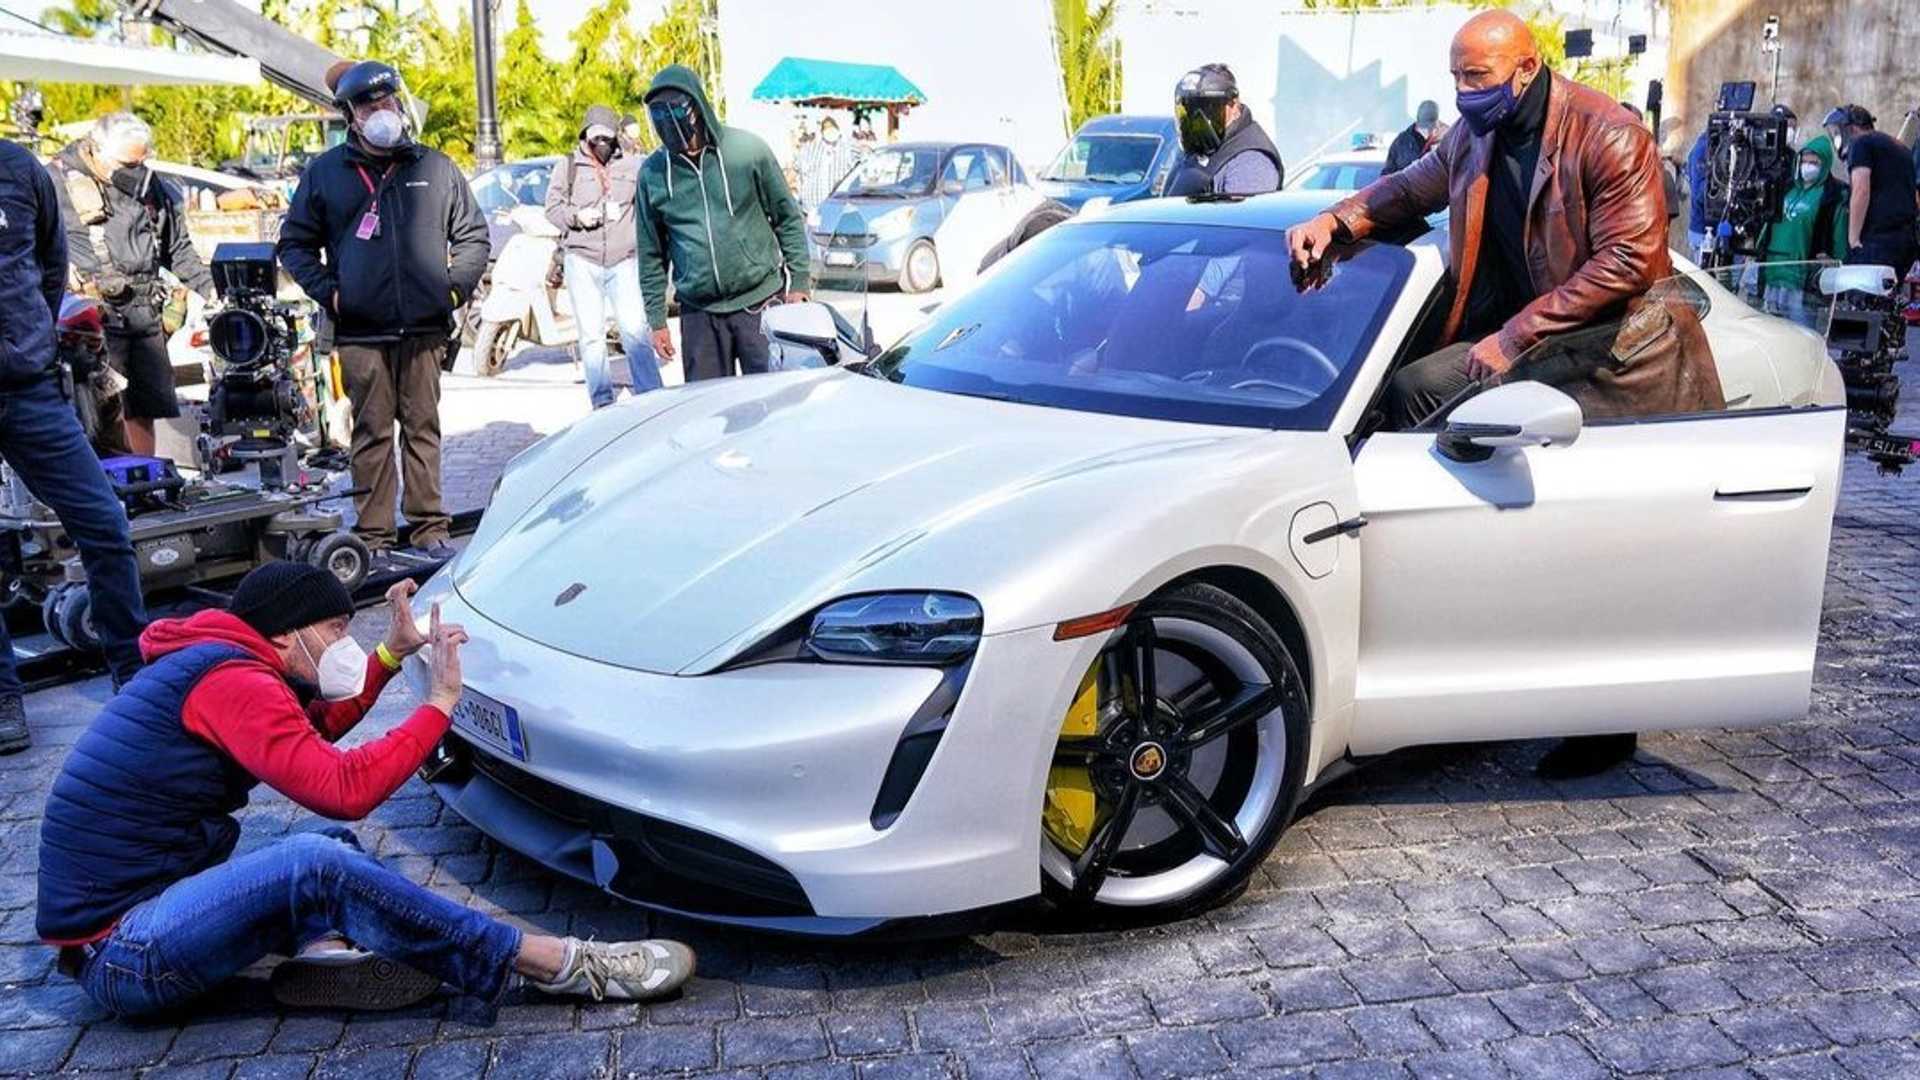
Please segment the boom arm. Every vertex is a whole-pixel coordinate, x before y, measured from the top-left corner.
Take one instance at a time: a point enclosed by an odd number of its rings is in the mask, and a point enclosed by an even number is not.
[[[324,80],[328,69],[343,58],[295,33],[280,24],[232,0],[120,0],[132,15],[219,53],[257,59],[263,74],[273,83],[320,106],[332,107],[332,94]]]

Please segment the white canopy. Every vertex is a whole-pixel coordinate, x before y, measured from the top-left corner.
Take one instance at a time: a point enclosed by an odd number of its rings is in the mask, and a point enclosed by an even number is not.
[[[0,30],[0,80],[19,81],[98,83],[121,85],[253,85],[261,80],[259,62],[250,58],[234,58],[108,43],[55,34]]]

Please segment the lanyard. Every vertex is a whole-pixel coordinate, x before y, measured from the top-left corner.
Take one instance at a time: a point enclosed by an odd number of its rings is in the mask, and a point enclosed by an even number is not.
[[[395,166],[390,163],[381,174],[378,188],[367,172],[358,162],[353,165],[371,197],[369,211],[377,213],[378,198]]]

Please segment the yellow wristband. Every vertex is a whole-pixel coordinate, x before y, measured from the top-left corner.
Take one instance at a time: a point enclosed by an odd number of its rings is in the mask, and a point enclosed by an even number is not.
[[[402,665],[402,661],[391,652],[385,643],[381,641],[376,648],[376,655],[384,667],[390,671],[398,671]]]

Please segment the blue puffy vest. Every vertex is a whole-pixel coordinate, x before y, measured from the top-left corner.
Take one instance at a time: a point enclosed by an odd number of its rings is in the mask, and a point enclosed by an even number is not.
[[[257,780],[220,750],[184,729],[182,712],[187,696],[200,679],[221,663],[255,658],[238,646],[209,642],[180,649],[145,667],[111,700],[72,748],[50,793],[41,826],[37,929],[44,941],[84,941],[109,927],[133,906],[163,891],[171,884],[228,858],[240,833],[232,813],[244,806]]]

